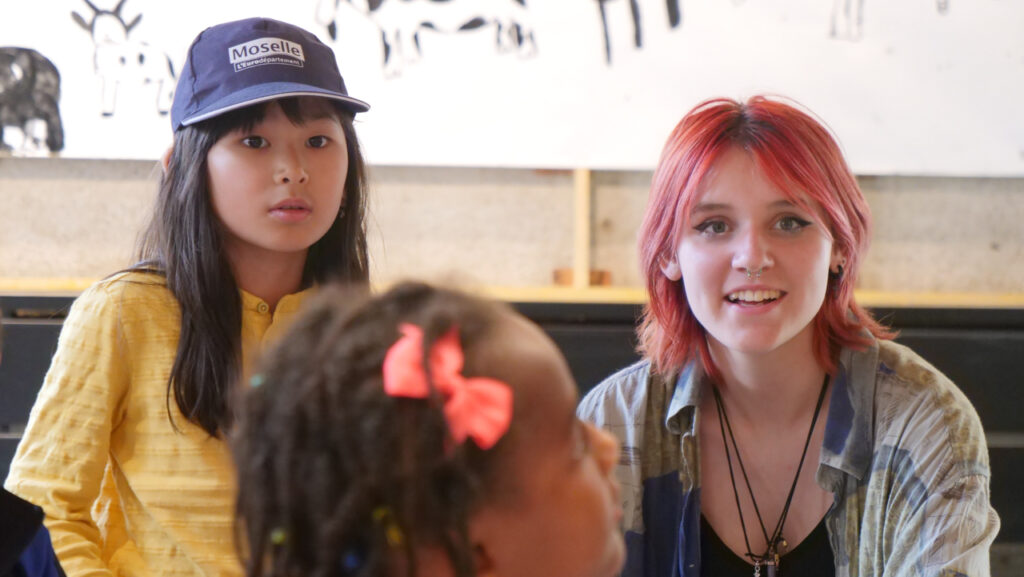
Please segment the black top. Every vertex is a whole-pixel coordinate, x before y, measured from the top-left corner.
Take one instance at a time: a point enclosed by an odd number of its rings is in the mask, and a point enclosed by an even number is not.
[[[53,551],[48,533],[43,530],[44,513],[42,509],[24,500],[0,487],[0,577],[64,577],[65,575]]]
[[[44,512],[39,508],[0,487],[0,519],[4,520],[3,529],[0,533],[0,575],[5,576],[9,574],[17,563],[22,552],[30,545],[43,522]]]
[[[835,575],[834,557],[828,539],[824,518],[805,539],[780,558],[778,577],[830,577]],[[701,577],[752,577],[754,573],[753,564],[738,556],[723,543],[702,514],[701,519]],[[762,566],[761,575],[766,576],[766,571]]]

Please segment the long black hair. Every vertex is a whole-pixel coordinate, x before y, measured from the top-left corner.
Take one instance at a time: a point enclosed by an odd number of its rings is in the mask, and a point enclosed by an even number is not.
[[[180,305],[181,328],[177,351],[168,382],[168,411],[171,392],[182,414],[213,436],[221,436],[232,421],[228,396],[240,373],[241,351],[241,298],[224,249],[221,226],[210,199],[207,171],[207,153],[219,139],[235,130],[251,128],[264,118],[267,102],[233,111],[176,131],[172,154],[162,179],[152,217],[138,244],[137,263],[128,270],[164,274],[167,286]],[[332,102],[347,141],[348,163],[342,206],[337,219],[325,235],[309,249],[302,278],[304,286],[335,280],[363,284],[368,283],[368,263],[365,226],[366,190],[365,165],[353,125],[352,114]],[[275,100],[294,124],[305,122],[309,113],[298,97]]]
[[[287,333],[263,358],[256,387],[246,390],[231,442],[239,477],[237,542],[243,543],[247,577],[330,577],[387,575],[404,566],[407,575],[416,575],[416,551],[423,547],[437,548],[449,558],[457,577],[471,577],[475,574],[468,519],[491,495],[515,493],[515,484],[506,468],[518,437],[516,422],[494,447],[483,451],[472,441],[453,445],[438,394],[428,399],[393,398],[384,392],[381,366],[389,348],[398,340],[400,323],[411,323],[423,329],[424,351],[455,325],[465,356],[464,375],[486,374],[480,352],[499,345],[493,329],[508,306],[417,283],[402,283],[372,300],[332,286],[320,292]]]

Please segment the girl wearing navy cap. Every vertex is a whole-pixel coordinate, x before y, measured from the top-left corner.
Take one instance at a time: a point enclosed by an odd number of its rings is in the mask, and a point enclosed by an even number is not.
[[[256,17],[210,27],[194,40],[177,86],[172,113],[173,145],[163,159],[164,170],[152,219],[140,240],[136,265],[94,284],[77,299],[65,322],[58,346],[7,480],[7,489],[44,508],[58,558],[69,576],[242,575],[232,531],[236,478],[224,437],[232,423],[232,391],[249,380],[246,367],[261,348],[282,332],[313,287],[330,279],[366,285],[368,268],[364,220],[366,196],[364,165],[352,118],[369,107],[348,95],[331,50],[307,31],[282,22]]]

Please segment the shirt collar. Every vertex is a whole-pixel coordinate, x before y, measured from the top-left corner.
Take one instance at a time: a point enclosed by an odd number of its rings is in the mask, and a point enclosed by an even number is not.
[[[310,287],[299,292],[286,295],[279,300],[275,311],[275,316],[278,314],[289,314],[295,312],[306,298],[312,294],[316,289],[316,287]],[[266,302],[259,297],[242,289],[239,289],[243,311],[253,311],[260,312],[265,307],[269,308]]]
[[[871,344],[862,350],[843,349],[840,355],[839,369],[832,393],[820,460],[821,464],[837,469],[860,480],[864,478],[870,466],[874,441],[874,403],[878,364],[878,344],[873,338]]]
[[[874,442],[874,402],[878,363],[878,344],[873,338],[871,344],[861,351],[846,348],[841,351],[837,376],[833,382],[833,390],[826,425],[820,463],[862,480],[870,467]],[[674,434],[693,432],[694,416],[707,386],[707,379],[696,363],[690,363],[677,377],[665,419],[665,427]]]
[[[665,426],[671,433],[678,434],[692,430],[695,411],[700,402],[705,380],[703,371],[697,369],[697,363],[689,363],[679,375],[676,381],[665,419]]]

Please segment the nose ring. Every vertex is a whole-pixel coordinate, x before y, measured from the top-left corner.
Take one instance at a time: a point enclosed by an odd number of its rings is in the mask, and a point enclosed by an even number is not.
[[[763,271],[763,266],[755,271],[745,267],[746,277],[749,280],[753,278],[760,279]]]

